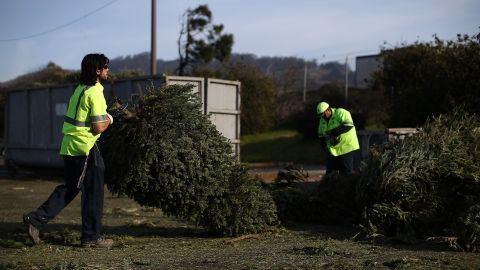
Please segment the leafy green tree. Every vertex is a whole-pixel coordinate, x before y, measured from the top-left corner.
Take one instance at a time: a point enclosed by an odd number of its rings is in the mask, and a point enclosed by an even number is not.
[[[277,92],[272,79],[263,75],[255,66],[239,62],[228,66],[226,71],[228,79],[232,79],[238,80],[242,83],[241,94],[241,120],[242,134],[253,134],[271,130],[275,124],[276,114],[275,116],[276,108]]]
[[[430,116],[434,116],[448,112],[455,106],[464,105],[467,111],[473,113],[480,113],[480,33],[472,36],[466,35],[458,35],[456,41],[445,41],[435,36],[435,41],[428,43],[416,43],[412,45],[394,49],[386,49],[381,52],[381,58],[383,58],[383,70],[376,74],[375,84],[380,87],[390,96],[391,104],[389,111],[391,126],[417,126],[421,124]]]
[[[192,66],[208,64],[214,59],[221,61],[227,60],[230,56],[234,40],[232,34],[222,34],[224,27],[222,24],[212,24],[212,14],[207,5],[200,5],[194,9],[189,9],[184,13],[181,31],[178,40],[179,63],[178,72],[179,75],[184,75],[187,69]]]

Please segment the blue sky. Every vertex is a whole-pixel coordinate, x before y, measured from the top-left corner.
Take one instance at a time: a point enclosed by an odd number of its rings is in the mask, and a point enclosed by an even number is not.
[[[431,41],[433,33],[444,39],[455,39],[457,33],[475,34],[479,32],[480,20],[480,1],[475,0],[276,0],[157,0],[157,59],[171,60],[178,57],[177,44],[181,16],[188,7],[193,8],[201,4],[208,4],[213,14],[214,23],[224,23],[225,31],[234,35],[233,53],[252,53],[258,56],[293,56],[311,60],[316,59],[318,63],[331,60],[343,62],[348,54],[352,67],[355,56],[377,53],[386,40],[388,46],[394,46],[404,42],[409,43]],[[0,0],[0,83],[20,75],[40,69],[51,61],[65,68],[78,69],[84,55],[91,52],[102,52],[111,58],[136,54],[150,50],[150,16],[151,0]],[[45,33],[31,38],[25,37]],[[50,30],[66,25],[57,30]]]

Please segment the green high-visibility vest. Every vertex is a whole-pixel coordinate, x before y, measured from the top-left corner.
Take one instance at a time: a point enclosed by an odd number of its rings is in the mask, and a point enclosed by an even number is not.
[[[108,121],[107,113],[106,111],[107,107],[104,95],[103,94],[103,86],[97,82],[94,86],[78,85],[70,99],[62,130],[64,135],[61,146],[60,153],[62,155],[77,156],[88,156],[88,153],[100,136],[100,134],[94,134],[92,123]]]
[[[357,136],[356,131],[351,115],[347,110],[340,108],[332,108],[332,115],[328,122],[325,118],[321,118],[319,123],[318,132],[319,137],[325,137],[328,131],[332,129],[336,128],[342,125],[347,125],[352,127],[349,131],[339,135],[336,139],[337,139],[337,144],[333,144],[332,140],[326,140],[328,151],[334,156],[339,156],[350,152],[359,149],[359,142]]]

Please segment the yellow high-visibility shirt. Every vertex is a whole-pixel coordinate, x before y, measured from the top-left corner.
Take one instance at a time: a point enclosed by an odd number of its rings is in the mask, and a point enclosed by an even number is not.
[[[107,113],[106,111],[107,107],[104,95],[103,94],[103,86],[97,82],[94,86],[78,85],[70,99],[62,130],[64,135],[61,146],[60,153],[62,155],[77,156],[88,156],[88,153],[100,136],[100,134],[95,134],[92,127],[92,123],[108,121]]]

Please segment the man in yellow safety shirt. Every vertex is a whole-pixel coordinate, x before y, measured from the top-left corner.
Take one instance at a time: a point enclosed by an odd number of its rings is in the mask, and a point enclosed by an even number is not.
[[[81,204],[82,226],[81,246],[86,247],[110,248],[114,242],[110,239],[105,239],[100,237],[102,223],[104,190],[104,163],[96,143],[101,134],[113,123],[113,117],[106,112],[107,107],[103,92],[103,87],[99,81],[107,79],[109,70],[108,66],[109,60],[104,54],[88,54],[82,59],[81,68],[80,83],[75,90],[70,99],[62,130],[63,136],[60,152],[64,160],[65,178],[65,183],[56,187],[48,199],[37,209],[23,216],[23,220],[27,227],[28,236],[34,244],[40,243],[39,232],[38,228],[52,220],[55,216],[73,200],[80,191],[82,192]]]
[[[318,118],[320,118],[318,130],[318,135],[327,150],[327,155],[326,174],[328,174],[338,170],[342,174],[351,174],[353,170],[354,151],[359,149],[359,144],[354,124],[350,112],[341,108],[331,108],[327,102],[320,102],[316,109]]]

